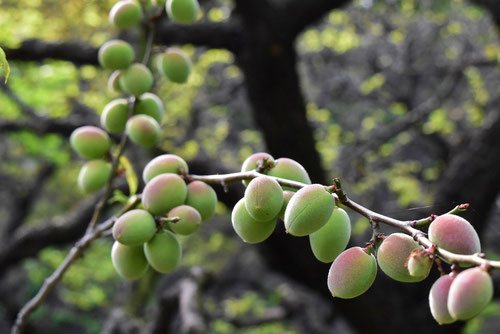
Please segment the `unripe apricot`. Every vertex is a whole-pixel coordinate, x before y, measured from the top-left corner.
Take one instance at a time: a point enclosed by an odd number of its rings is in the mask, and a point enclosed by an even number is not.
[[[135,105],[134,114],[144,114],[150,116],[155,119],[158,123],[162,122],[165,110],[164,105],[161,99],[157,95],[148,92],[141,95],[137,100]]]
[[[195,22],[199,18],[200,14],[200,9],[199,4],[197,0],[168,0],[166,3],[166,10],[169,17],[172,21],[183,24],[189,24]]]
[[[196,209],[200,213],[202,221],[204,221],[212,217],[215,211],[217,203],[217,197],[216,193],[212,187],[205,183],[200,181],[194,181],[189,183],[187,187],[187,193],[186,204]]]
[[[157,176],[147,183],[143,191],[142,198],[142,203],[147,210],[154,215],[160,215],[166,213],[175,207],[182,205],[185,202],[187,194],[187,187],[183,179],[179,176],[175,174],[162,174]]]
[[[302,165],[295,161],[291,159],[285,158],[280,158],[275,161],[275,165],[269,170],[268,175],[281,178],[304,183],[307,184],[311,184],[311,181],[307,172]],[[284,186],[283,189],[288,190],[295,190],[292,188]]]
[[[256,169],[259,167],[259,163],[261,163],[265,161],[271,165],[274,165],[274,159],[270,154],[263,152],[259,152],[251,155],[244,161],[242,165],[241,172],[245,172],[250,171]],[[245,186],[247,186],[249,182],[250,181],[244,180],[242,181]]]
[[[328,287],[333,297],[338,297],[344,299],[354,298],[366,292],[371,286],[376,278],[377,270],[377,264],[374,256],[369,254],[363,249],[359,247],[353,247],[346,250],[339,255],[331,265],[328,276]]]
[[[450,214],[446,214],[439,216],[430,224],[428,232],[429,239],[439,247],[454,253],[463,254],[472,254],[480,252],[481,248],[479,237],[471,224],[466,220],[459,216]]]
[[[109,179],[111,175],[112,169],[111,164],[105,161],[101,160],[91,160],[83,165],[80,171],[78,178],[78,185],[81,190],[85,193],[90,193],[98,190],[104,187],[106,183]]]
[[[120,29],[128,28],[139,24],[139,23],[142,18],[142,9],[140,5],[137,1],[131,0],[123,0],[117,2],[111,9],[109,15],[109,20],[111,24]]]
[[[378,263],[381,269],[386,275],[395,280],[402,282],[417,282],[421,281],[427,277],[427,275],[416,277],[410,275],[406,265],[408,259],[412,252],[421,248],[417,242],[410,236],[402,233],[393,233],[385,238],[377,250],[377,257]]]
[[[148,91],[152,88],[153,84],[153,76],[150,70],[144,65],[140,63],[135,63],[125,69],[119,79],[120,88],[125,92],[131,94],[135,96],[139,96],[144,93]]]
[[[161,174],[168,173],[177,174],[184,173],[188,173],[189,169],[187,164],[184,159],[176,155],[172,154],[163,154],[151,160],[144,168],[142,176],[145,183],[147,183],[156,176]]]
[[[138,246],[150,240],[154,235],[157,229],[155,221],[152,215],[145,210],[140,209],[136,209],[127,212],[118,218],[113,227],[113,237],[122,244],[129,246]]]
[[[285,211],[285,227],[287,232],[295,236],[303,236],[308,235],[318,230],[326,224],[332,213],[335,206],[333,196],[322,186],[318,184],[314,184],[303,187],[293,195]]]
[[[159,142],[161,134],[161,129],[159,125],[155,119],[147,115],[135,115],[128,120],[126,124],[126,132],[131,141],[140,146],[147,148],[153,147]]]
[[[119,275],[126,279],[133,280],[142,277],[148,268],[148,263],[144,254],[143,246],[127,246],[115,241],[112,247],[111,255],[112,263],[115,269]]]
[[[274,219],[264,222],[255,220],[248,212],[245,207],[245,200],[242,199],[234,206],[231,218],[233,227],[238,236],[245,242],[253,244],[261,242],[267,239],[271,235],[274,230],[276,223]]]
[[[100,118],[101,126],[111,133],[122,133],[125,129],[126,124],[128,119],[128,103],[126,99],[119,98],[111,101],[104,108]]]
[[[188,79],[191,72],[192,64],[191,60],[183,50],[176,48],[168,48],[163,54],[159,55],[158,60],[159,71],[169,80],[172,82],[181,84],[186,83]]]
[[[423,249],[419,249],[412,252],[407,260],[407,268],[410,275],[414,277],[427,277],[432,267],[433,260],[427,255]]]
[[[70,138],[70,144],[74,151],[83,158],[88,159],[98,159],[103,157],[108,151],[110,147],[111,142],[109,137],[107,133],[101,129],[93,126],[82,126],[73,131]]]
[[[147,260],[153,269],[161,273],[166,273],[175,269],[180,263],[182,255],[182,248],[176,236],[171,231],[163,231],[156,234],[151,240],[144,244],[144,252]]]
[[[110,93],[119,93],[122,91],[119,83],[119,79],[123,72],[124,71],[118,70],[112,72],[108,79],[107,86]]]
[[[474,267],[460,272],[453,281],[450,287],[447,306],[451,316],[457,320],[467,320],[479,314],[489,303],[493,296],[493,283],[489,274],[484,270],[479,267]]]
[[[348,214],[342,208],[335,208],[332,214],[325,225],[315,232],[310,234],[309,237],[311,248],[316,258],[321,262],[330,263],[345,249],[349,241],[351,234],[351,223]]]
[[[244,200],[245,198],[245,206],[248,212],[255,220],[262,221],[267,221],[275,219],[279,213],[283,205],[283,192],[281,187],[277,181],[267,176],[260,176],[250,181],[250,182],[245,191]]]
[[[178,217],[180,221],[174,222],[176,223],[169,222],[169,226],[176,234],[183,235],[189,235],[196,231],[200,227],[201,221],[201,216],[197,210],[190,206],[186,205],[182,205],[172,209],[168,213],[168,218]]]
[[[430,310],[433,317],[439,324],[449,324],[454,322],[455,320],[450,314],[447,306],[448,300],[449,290],[452,283],[454,279],[451,275],[445,275],[439,278],[432,286],[429,295],[429,300]]]
[[[296,192],[286,190],[284,191],[283,192],[283,204],[279,214],[279,218],[283,221],[284,221],[284,217],[286,209],[290,200],[295,193]]]
[[[98,59],[101,66],[107,69],[115,70],[127,68],[134,60],[134,51],[130,44],[122,40],[110,40],[103,44],[100,48],[98,54]]]

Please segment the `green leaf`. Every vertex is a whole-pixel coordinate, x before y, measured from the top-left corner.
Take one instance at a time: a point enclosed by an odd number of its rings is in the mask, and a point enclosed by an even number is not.
[[[125,175],[129,189],[130,195],[132,195],[136,194],[138,187],[138,178],[132,165],[126,156],[121,156],[120,158],[120,162],[121,168],[122,166],[125,171]]]
[[[6,55],[3,49],[0,46],[0,73],[4,72],[5,74],[5,82],[6,84],[10,76],[10,67],[8,62],[6,58]]]

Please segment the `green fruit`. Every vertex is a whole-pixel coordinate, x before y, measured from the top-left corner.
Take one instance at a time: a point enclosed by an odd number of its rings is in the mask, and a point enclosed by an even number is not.
[[[427,277],[429,274],[432,267],[433,261],[423,250],[420,249],[412,252],[407,261],[407,268],[410,275],[414,277]]]
[[[141,6],[137,1],[129,0],[123,0],[117,2],[110,11],[109,16],[109,20],[111,24],[120,29],[132,27],[139,24],[141,20],[143,15]]]
[[[100,48],[98,54],[98,59],[101,66],[107,69],[115,70],[127,68],[133,61],[135,56],[134,51],[130,44],[122,40],[110,40],[103,44]]]
[[[332,214],[326,224],[316,232],[310,234],[309,237],[311,248],[316,258],[321,262],[330,263],[345,249],[349,241],[351,234],[351,223],[348,215],[342,208],[335,208]]]
[[[142,177],[145,183],[147,183],[156,176],[162,174],[167,173],[180,174],[189,172],[188,166],[184,159],[176,155],[170,154],[164,154],[155,158],[148,163],[144,168]]]
[[[112,72],[108,79],[107,86],[110,93],[121,93],[122,91],[119,83],[119,79],[123,72],[121,70],[117,70]]]
[[[115,269],[119,275],[126,279],[132,280],[140,278],[144,275],[148,268],[148,263],[145,257],[142,245],[140,246],[127,246],[115,241],[112,247],[111,255],[112,263]]]
[[[155,119],[149,116],[145,115],[135,115],[128,120],[126,124],[126,132],[131,141],[138,145],[146,148],[150,148],[158,144],[161,136],[161,129],[159,125]]]
[[[241,199],[235,206],[233,209],[231,218],[233,227],[238,236],[245,242],[253,244],[261,242],[267,239],[271,235],[274,230],[276,223],[274,219],[264,222],[255,220],[248,212],[245,207],[245,200]]]
[[[274,159],[270,154],[263,152],[257,152],[259,153],[255,153],[250,156],[244,161],[242,165],[241,172],[245,172],[253,170],[258,168],[260,163],[261,164],[265,162],[271,165],[274,165]],[[250,181],[244,180],[243,179],[243,183],[246,187]]]
[[[283,205],[283,192],[278,182],[270,177],[264,176],[260,176],[250,181],[250,182],[245,191],[244,200],[245,198],[245,206],[247,211],[255,220],[262,221],[267,221],[276,219]]]
[[[189,24],[195,22],[199,18],[200,14],[200,8],[199,4],[197,0],[168,0],[166,4],[166,10],[169,17],[172,21],[183,24]]]
[[[181,205],[170,210],[168,214],[168,218],[178,217],[180,220],[174,223],[171,222],[168,224],[172,231],[180,235],[189,235],[195,232],[200,227],[202,219],[200,214],[197,210],[190,206],[186,205]]]
[[[172,82],[182,84],[187,82],[191,72],[192,64],[190,59],[185,52],[180,49],[176,48],[169,48],[166,52],[159,56],[158,61],[159,70],[166,78]]]
[[[157,122],[161,124],[165,111],[164,105],[161,99],[157,95],[148,92],[141,95],[137,100],[135,105],[134,114],[144,114],[150,116],[156,120]]]
[[[187,196],[187,187],[183,179],[179,176],[175,174],[162,174],[157,176],[147,183],[143,191],[142,198],[142,203],[145,209],[154,215],[160,215],[168,212],[175,207],[182,205],[185,201]]]
[[[111,143],[110,139],[107,133],[101,129],[93,126],[82,126],[73,131],[70,138],[70,144],[74,151],[83,158],[88,159],[98,159],[103,157],[109,150]]]
[[[359,247],[353,247],[346,250],[339,255],[331,265],[328,276],[328,287],[333,297],[338,297],[344,299],[354,298],[366,292],[371,286],[376,278],[377,268],[375,257],[369,254],[363,249]]]
[[[439,247],[458,254],[473,254],[481,251],[480,241],[476,231],[468,221],[458,216],[450,214],[446,214],[439,216],[430,224],[428,232],[429,239]]]
[[[125,129],[126,124],[128,119],[128,112],[129,106],[127,100],[121,98],[113,100],[107,104],[104,108],[100,118],[101,126],[111,133],[122,133]]]
[[[295,193],[296,192],[286,190],[284,191],[283,192],[283,205],[278,216],[283,222],[286,209],[290,200]]]
[[[410,236],[402,233],[393,233],[384,239],[377,251],[377,258],[379,266],[384,273],[392,279],[402,282],[418,282],[423,280],[428,276],[413,277],[409,272],[406,265],[408,258],[414,250],[420,250],[421,248],[417,242]]]
[[[148,91],[152,88],[154,79],[152,74],[150,70],[144,65],[140,63],[135,63],[126,69],[125,69],[119,79],[120,88],[125,92],[131,94],[135,96],[139,96],[144,93]]]
[[[122,244],[129,246],[138,246],[150,240],[155,234],[157,229],[155,221],[152,215],[147,211],[140,209],[136,209],[127,212],[118,218],[113,227],[113,237]]]
[[[204,221],[212,217],[215,212],[216,207],[217,203],[217,197],[216,193],[212,187],[205,183],[200,181],[194,181],[189,183],[187,187],[187,193],[186,204],[196,209],[200,214],[203,221]]]
[[[307,172],[299,163],[291,159],[285,158],[280,158],[275,161],[275,165],[269,170],[268,175],[280,178],[286,179],[303,183],[307,184],[311,184],[311,181]],[[294,191],[295,189],[288,187],[284,186],[283,189],[288,190]]]
[[[296,236],[303,236],[308,235],[318,230],[326,224],[333,212],[335,206],[333,197],[322,185],[316,184],[312,184],[304,187],[293,195],[285,211],[285,226],[287,233]]]
[[[182,255],[182,248],[176,236],[171,231],[162,231],[164,232],[157,233],[151,240],[144,244],[144,252],[148,262],[155,270],[161,273],[166,273],[175,269],[180,263]]]
[[[449,290],[454,278],[449,275],[445,275],[439,278],[432,286],[429,295],[429,300],[430,310],[432,315],[436,321],[440,324],[449,324],[455,322],[455,320],[450,314],[447,306],[448,300]]]
[[[447,305],[451,316],[457,320],[468,320],[479,314],[489,303],[493,297],[493,282],[489,274],[484,270],[479,267],[474,267],[463,271],[458,274],[451,284],[449,292]]]
[[[83,165],[80,171],[78,178],[78,185],[81,190],[85,193],[89,193],[94,192],[104,187],[111,176],[112,170],[111,164],[105,161],[101,160],[92,160]]]

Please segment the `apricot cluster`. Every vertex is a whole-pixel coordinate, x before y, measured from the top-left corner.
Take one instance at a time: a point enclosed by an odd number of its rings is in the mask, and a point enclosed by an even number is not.
[[[127,279],[136,279],[142,276],[147,270],[148,266],[161,273],[165,273],[173,270],[179,265],[182,254],[182,249],[177,236],[188,236],[197,231],[203,221],[211,218],[214,214],[217,202],[217,196],[212,187],[202,181],[194,181],[187,184],[179,174],[184,174],[188,172],[188,164],[178,156],[170,154],[164,154],[150,161],[144,169],[143,178],[146,184],[142,194],[142,204],[145,209],[137,209],[129,211],[118,218],[113,227],[113,235],[115,239],[115,243],[112,249],[112,261],[115,268],[120,275]]]

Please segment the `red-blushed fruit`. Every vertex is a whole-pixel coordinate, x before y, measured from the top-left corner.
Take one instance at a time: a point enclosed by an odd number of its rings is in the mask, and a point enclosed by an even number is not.
[[[187,187],[183,179],[179,176],[175,174],[161,174],[152,179],[144,188],[142,196],[142,203],[145,209],[154,215],[160,215],[166,213],[175,207],[182,205],[185,201],[187,196]]]
[[[133,61],[135,56],[134,51],[130,44],[122,40],[110,40],[103,44],[100,48],[98,54],[98,59],[101,66],[107,69],[115,70],[127,68]]]
[[[280,158],[275,161],[274,167],[269,170],[268,175],[280,178],[286,179],[303,183],[307,184],[311,184],[311,181],[307,172],[302,165],[295,161],[291,159],[287,158]],[[290,190],[294,191],[295,189],[289,187],[283,186],[283,190]]]
[[[449,290],[452,283],[454,279],[454,277],[450,275],[446,275],[439,277],[432,286],[429,295],[429,300],[430,310],[433,317],[439,324],[449,324],[455,322],[455,320],[450,314],[447,306],[448,300]]]
[[[73,131],[70,137],[70,144],[74,151],[80,156],[85,159],[98,159],[103,157],[109,150],[111,143],[110,139],[107,133],[101,129],[93,126],[82,126]]]
[[[120,99],[115,99],[108,103],[104,108],[100,118],[101,126],[109,132],[112,133],[122,133],[125,129],[126,124],[128,119],[128,112],[129,106],[127,100],[122,98],[118,98]]]
[[[162,121],[165,111],[164,105],[161,99],[157,95],[148,92],[141,95],[137,100],[135,105],[134,114],[144,114],[150,116],[156,120],[160,125]]]
[[[168,224],[171,230],[180,235],[189,235],[195,232],[200,226],[202,221],[201,216],[197,210],[190,206],[186,205],[181,205],[176,207],[169,211],[167,217],[172,218],[176,217],[180,220],[174,223],[170,222]]]
[[[418,250],[421,248],[417,242],[410,236],[402,233],[393,233],[385,238],[380,245],[377,251],[377,258],[380,269],[388,276],[393,279],[402,282],[417,282],[421,281],[427,277],[427,275],[418,277],[411,276],[407,268],[407,261],[410,255],[414,250]]]
[[[116,70],[111,73],[108,79],[107,86],[109,92],[114,94],[121,93],[122,91],[119,83],[119,79],[123,72],[122,70]]]
[[[151,240],[144,244],[144,253],[149,264],[152,268],[161,273],[166,273],[175,269],[180,263],[182,256],[182,248],[176,236],[171,231],[163,231],[156,234]]]
[[[447,304],[450,315],[457,320],[468,320],[479,314],[489,303],[493,297],[493,282],[490,276],[486,271],[479,267],[475,267],[464,270],[458,274],[451,284],[448,297],[448,302]]]
[[[144,254],[143,246],[127,246],[115,241],[112,247],[111,255],[112,263],[115,269],[119,275],[126,279],[132,280],[140,278],[144,275],[148,268],[148,263]]]
[[[215,212],[216,207],[217,203],[217,197],[216,193],[213,188],[209,185],[203,182],[199,181],[194,181],[189,183],[187,187],[187,193],[186,204],[196,209],[200,214],[203,221],[204,221],[212,217]]]
[[[335,208],[332,214],[326,224],[316,232],[310,234],[309,237],[310,245],[314,255],[320,262],[331,263],[346,247],[349,241],[351,234],[351,223],[348,214],[342,208]]]
[[[101,160],[91,160],[84,164],[80,171],[78,178],[78,185],[81,190],[85,193],[89,193],[94,192],[104,187],[111,176],[112,170],[111,164],[105,161]]]
[[[129,246],[138,246],[150,240],[155,234],[157,229],[155,221],[152,215],[148,211],[140,209],[135,209],[125,213],[117,219],[113,227],[113,235],[114,239],[122,244]]]
[[[192,63],[190,59],[186,53],[182,50],[177,48],[169,48],[162,54],[158,56],[157,61],[158,68],[161,73],[170,81],[175,83],[182,84],[187,82],[191,73]]]
[[[158,144],[161,136],[161,130],[160,126],[155,119],[147,115],[136,115],[127,120],[126,127],[126,132],[128,136],[132,142],[138,145],[146,148],[150,148]]]
[[[116,3],[111,9],[109,13],[109,20],[111,24],[120,29],[132,27],[139,24],[141,20],[143,15],[141,5],[137,1],[133,0],[121,0]]]
[[[152,74],[150,70],[144,65],[140,63],[134,63],[124,70],[123,71],[119,78],[119,83],[120,87],[124,92],[128,93],[137,97],[147,92],[152,88],[154,79]]]
[[[335,206],[333,196],[322,185],[316,184],[303,187],[292,196],[285,211],[285,226],[287,233],[296,236],[304,236],[315,232],[325,225],[332,214]]]
[[[245,207],[245,200],[242,199],[234,206],[231,218],[233,227],[238,236],[245,242],[252,244],[261,242],[267,239],[271,235],[274,230],[276,223],[274,219],[266,222],[257,221],[249,214]]]
[[[263,152],[259,152],[251,155],[244,161],[242,165],[241,172],[245,172],[253,170],[258,168],[260,164],[266,162],[267,164],[274,165],[274,159],[270,154]],[[244,180],[243,179],[243,183],[246,187],[250,181]]]
[[[177,174],[188,173],[189,169],[187,164],[184,159],[176,155],[172,154],[163,154],[151,160],[144,168],[142,176],[145,183],[147,183],[156,176],[161,174],[170,173]]]
[[[272,178],[265,176],[260,176],[250,181],[247,188],[246,187],[244,198],[247,211],[255,220],[262,221],[267,221],[276,219],[283,205],[283,192],[281,187],[277,181]]]
[[[445,214],[440,216],[439,216],[430,224],[428,232],[429,239],[439,247],[458,254],[472,254],[480,252],[481,250],[480,240],[473,226],[466,220],[459,216],[450,214]]]
[[[197,0],[167,0],[166,5],[166,10],[169,17],[172,21],[183,24],[189,24],[195,22],[200,16],[200,8],[199,4]]]
[[[433,261],[426,252],[422,248],[412,252],[407,260],[407,268],[410,275],[414,277],[427,277],[432,267]]]
[[[286,190],[284,191],[283,192],[283,205],[281,209],[279,214],[279,218],[283,221],[284,221],[284,217],[286,209],[290,200],[295,193],[296,192]]]
[[[375,257],[360,247],[353,247],[346,250],[339,255],[331,265],[328,276],[328,287],[333,297],[338,297],[344,299],[349,299],[357,297],[367,291],[371,286],[376,278],[377,268]]]

